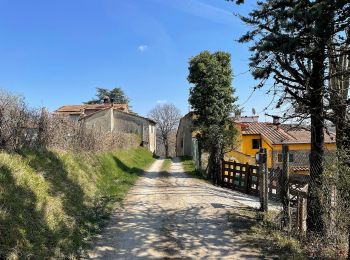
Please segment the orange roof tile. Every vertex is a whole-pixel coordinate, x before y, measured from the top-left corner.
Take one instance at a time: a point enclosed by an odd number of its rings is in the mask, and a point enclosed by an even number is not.
[[[258,122],[252,123],[246,123],[242,127],[242,134],[245,135],[261,134],[275,144],[281,144],[304,143],[311,143],[311,132],[305,128],[294,126],[296,127],[287,127],[288,125],[276,125],[272,123],[262,123]],[[335,134],[333,133],[327,134],[329,133],[325,132],[325,143],[335,143]]]

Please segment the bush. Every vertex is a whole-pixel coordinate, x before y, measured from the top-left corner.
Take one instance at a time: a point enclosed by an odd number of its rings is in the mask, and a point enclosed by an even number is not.
[[[139,146],[140,142],[139,135],[115,131],[111,133],[93,129],[84,128],[80,123],[53,115],[51,115],[44,109],[39,110],[30,109],[23,98],[1,90],[0,95],[0,150],[11,151],[19,151],[23,148],[28,148],[44,149],[51,148],[68,151],[109,151],[121,149],[127,149]]]
[[[43,135],[47,137],[47,141],[44,142],[44,146],[61,150],[84,151],[108,151],[134,148],[140,145],[140,138],[137,134],[125,133],[116,131],[112,132],[106,132],[96,129],[91,129],[82,127],[79,122],[70,121],[58,117],[52,116],[49,120],[48,127],[44,130],[48,133]]]
[[[24,145],[28,145],[32,139],[29,135],[31,134],[29,130],[32,126],[35,120],[37,115],[34,110],[30,110],[24,101],[24,98],[19,96],[15,96],[7,92],[0,90],[0,149],[11,151],[15,151],[21,149]]]

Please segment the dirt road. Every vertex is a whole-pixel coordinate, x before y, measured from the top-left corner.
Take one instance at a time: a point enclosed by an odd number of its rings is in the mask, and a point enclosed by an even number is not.
[[[252,206],[258,205],[257,201],[251,198],[213,186],[202,181],[191,177],[184,173],[181,163],[177,161],[173,162],[169,173],[160,173],[159,170],[162,164],[162,160],[157,160],[148,171],[140,178],[135,186],[129,193],[122,207],[117,209],[103,235],[98,240],[89,255],[90,259],[231,259],[259,259],[259,251],[240,238],[232,229],[228,220],[228,209],[241,206],[237,201]]]

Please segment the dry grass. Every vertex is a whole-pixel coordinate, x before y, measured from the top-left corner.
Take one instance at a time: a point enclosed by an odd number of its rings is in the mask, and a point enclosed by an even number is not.
[[[230,213],[228,218],[231,223],[234,232],[242,239],[246,241],[253,246],[260,249],[264,259],[306,259],[306,257],[303,253],[301,244],[298,240],[293,238],[279,229],[279,226],[275,220],[275,213],[269,213],[268,215],[262,216],[260,212],[255,209],[246,207],[239,208],[236,208],[232,211]]]

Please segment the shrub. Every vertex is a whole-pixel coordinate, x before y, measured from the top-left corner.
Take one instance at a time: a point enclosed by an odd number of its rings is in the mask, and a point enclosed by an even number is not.
[[[53,115],[50,115],[43,107],[40,111],[29,108],[23,97],[17,96],[5,91],[0,91],[0,149],[7,151],[19,151],[23,148],[27,147],[39,149],[44,149],[51,148],[68,151],[108,151],[122,149],[127,149],[139,146],[140,142],[140,137],[136,134],[127,133],[115,131],[116,132],[106,132],[96,129],[90,129],[83,127],[80,123]]]

